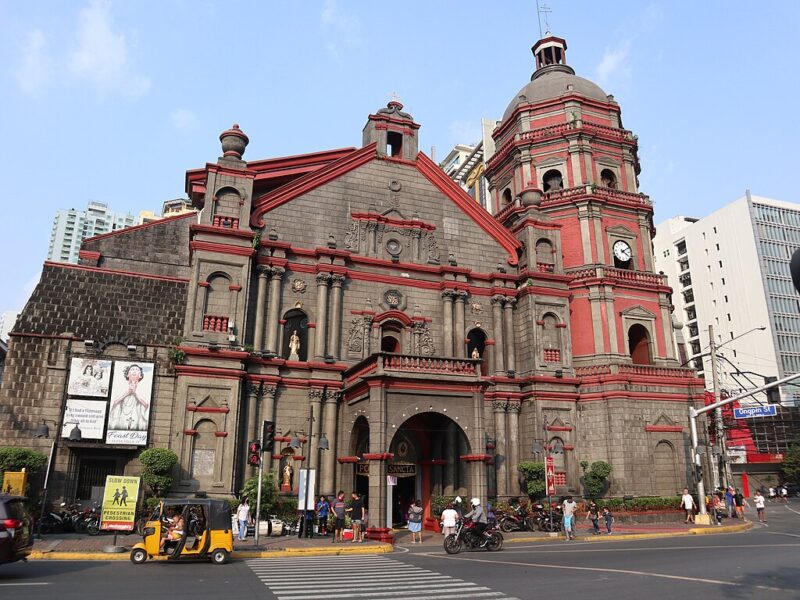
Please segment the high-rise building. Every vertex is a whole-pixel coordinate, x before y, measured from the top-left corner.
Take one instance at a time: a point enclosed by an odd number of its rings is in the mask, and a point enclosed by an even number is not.
[[[764,377],[783,377],[800,371],[800,298],[792,283],[789,266],[792,254],[800,245],[800,204],[755,196],[748,191],[745,195],[703,218],[675,217],[658,225],[654,244],[656,269],[666,274],[673,289],[674,319],[680,329],[678,353],[706,376],[707,386],[711,387],[710,358],[708,354],[710,325],[719,348],[718,368],[722,387],[732,392],[764,385]],[[800,388],[788,384],[781,389],[782,402],[795,405],[800,397]],[[681,336],[686,346],[681,348]],[[763,393],[758,400],[765,401]]]
[[[487,161],[492,157],[495,151],[495,145],[491,134],[500,122],[483,118],[481,122],[481,140],[474,145],[458,144],[450,151],[444,160],[440,163],[440,167],[474,199],[485,209],[492,214],[496,212],[498,207],[493,204],[488,181],[484,175]]]
[[[109,210],[107,204],[91,201],[84,212],[74,209],[58,211],[53,223],[48,253],[48,261],[78,263],[79,259],[79,250],[84,239],[98,235],[108,233],[139,224],[138,218],[129,213],[122,213]]]
[[[5,311],[0,314],[0,341],[8,341],[9,333],[12,329],[21,311],[11,311]]]

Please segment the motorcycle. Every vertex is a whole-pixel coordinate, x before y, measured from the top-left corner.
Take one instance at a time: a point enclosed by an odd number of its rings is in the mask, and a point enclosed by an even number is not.
[[[528,514],[522,506],[512,507],[512,511],[501,514],[497,519],[497,523],[501,531],[505,533],[516,531],[524,531],[531,530]]]
[[[541,505],[536,505],[535,510],[535,525],[540,531],[549,532],[561,532],[563,528],[563,515],[561,511],[556,509],[551,512]]]
[[[458,554],[464,549],[471,550],[481,548],[485,548],[490,551],[498,551],[502,549],[504,539],[501,532],[494,527],[485,529],[483,533],[478,532],[473,521],[464,521],[463,519],[458,521],[455,533],[446,536],[444,542],[444,549],[449,554]]]

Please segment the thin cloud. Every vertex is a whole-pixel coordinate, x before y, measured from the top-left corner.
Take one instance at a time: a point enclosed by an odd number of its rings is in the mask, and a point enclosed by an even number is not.
[[[47,50],[47,40],[45,34],[39,29],[34,29],[29,34],[23,47],[21,61],[14,74],[18,84],[22,91],[31,95],[36,95],[49,81],[52,73],[51,62]]]
[[[605,85],[611,82],[628,78],[631,72],[629,62],[630,41],[627,40],[622,42],[615,47],[606,49],[596,69],[596,73],[595,78],[600,85]]]
[[[360,35],[361,25],[360,21],[356,18],[343,12],[341,8],[336,0],[326,0],[323,6],[320,18],[323,25],[331,39],[328,40],[325,46],[329,54],[338,59],[340,46],[354,46],[360,42]]]
[[[170,117],[172,125],[176,130],[183,132],[193,131],[197,125],[197,117],[195,113],[187,109],[180,108],[173,111]]]
[[[119,93],[130,98],[138,98],[149,90],[151,83],[147,77],[137,72],[131,62],[129,55],[130,47],[125,34],[114,30],[110,12],[110,3],[106,0],[93,0],[88,6],[80,11],[78,27],[76,33],[76,46],[68,56],[67,65],[69,72],[77,78],[88,80],[103,94]]]

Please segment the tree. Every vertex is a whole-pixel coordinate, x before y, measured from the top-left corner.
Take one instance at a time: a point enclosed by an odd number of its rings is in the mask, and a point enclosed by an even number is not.
[[[604,461],[597,461],[591,464],[587,472],[586,461],[580,462],[584,470],[584,475],[583,480],[585,495],[591,498],[600,498],[607,490],[607,480],[613,468],[610,464]]]
[[[178,458],[174,451],[164,448],[152,448],[141,452],[139,459],[143,466],[142,477],[144,482],[152,491],[155,496],[161,496],[164,492],[168,491],[173,481],[172,474],[172,470],[178,460]]]
[[[546,492],[545,477],[545,466],[543,462],[529,461],[523,461],[518,464],[517,469],[522,475],[525,482],[527,494],[532,500],[536,500],[544,496]]]
[[[272,512],[277,500],[277,491],[273,476],[273,473],[267,473],[263,473],[261,501],[260,520],[266,519]],[[243,498],[247,498],[253,514],[255,513],[256,507],[258,487],[258,476],[253,476],[245,481],[245,483],[240,493]]]
[[[6,471],[20,471],[24,468],[28,473],[33,474],[43,469],[47,461],[47,456],[40,452],[23,448],[15,447],[4,447],[0,449],[0,482],[2,479],[2,474]]]
[[[791,482],[800,483],[800,438],[796,438],[789,446],[789,449],[784,455],[783,461],[781,467],[784,479]]]

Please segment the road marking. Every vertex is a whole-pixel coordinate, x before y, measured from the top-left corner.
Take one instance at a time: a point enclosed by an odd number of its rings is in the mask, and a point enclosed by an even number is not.
[[[586,544],[592,548],[579,548],[575,546],[559,549],[545,549],[541,545],[531,546],[517,546],[503,550],[503,554],[516,553],[523,553],[527,554],[536,553],[555,554],[562,553],[567,554],[571,553],[584,552],[592,553],[599,552],[620,552],[653,550],[658,551],[683,550],[706,549],[725,549],[732,550],[744,548],[762,548],[795,547],[800,546],[800,543],[796,544],[784,543],[786,544],[746,544],[724,545],[685,546],[663,547],[635,547],[613,548],[599,548],[594,544]],[[424,553],[425,556],[440,556],[444,557],[442,553]],[[788,534],[783,534],[796,537],[800,537],[800,535]],[[779,532],[767,531],[764,533],[777,533]],[[532,550],[521,551],[527,548],[533,549]]]
[[[768,531],[764,533],[766,533],[774,535],[780,535],[789,536],[793,537],[800,538],[800,535],[796,534],[780,532],[772,531]]]
[[[52,585],[48,582],[27,582],[25,583],[0,583],[0,587],[21,586],[37,586]]]
[[[504,565],[548,569],[595,572],[650,577],[727,586],[732,587],[748,587],[770,591],[787,592],[797,590],[759,585],[751,585],[735,582],[711,579],[632,570],[592,567],[584,567],[568,565],[560,565],[518,562],[470,558],[445,555],[439,555],[436,557],[444,559],[486,563],[496,565],[506,564]]]
[[[800,515],[800,512],[797,511],[791,508],[788,505],[784,507],[786,508],[786,509],[796,514]]]
[[[306,558],[302,557],[283,559],[276,565],[272,559],[247,559],[247,564],[259,579],[278,600],[342,600],[346,599],[433,600],[459,600],[463,598],[479,598],[501,600],[518,600],[484,586],[385,557],[372,555],[354,560],[348,557]],[[359,583],[353,583],[353,568],[357,569]]]

